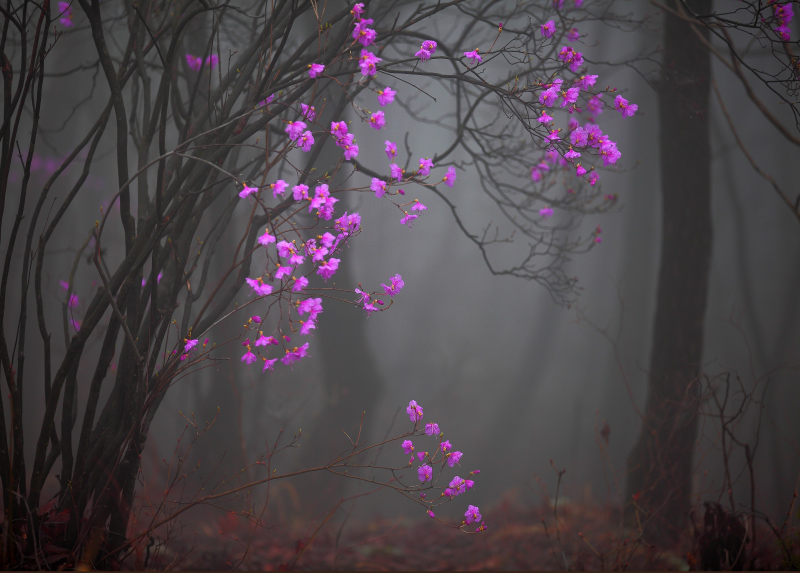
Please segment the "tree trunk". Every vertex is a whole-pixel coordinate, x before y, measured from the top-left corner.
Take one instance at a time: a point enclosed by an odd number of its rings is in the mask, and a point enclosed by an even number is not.
[[[675,542],[689,513],[692,478],[692,463],[697,427],[697,411],[702,365],[705,314],[712,242],[710,202],[710,158],[708,113],[710,53],[687,24],[667,12],[664,27],[664,64],[659,94],[662,212],[662,238],[656,312],[649,378],[649,394],[639,439],[628,459],[627,522],[632,525],[642,522],[646,541]],[[711,0],[689,2],[691,9],[702,14],[711,12]],[[707,38],[709,33],[701,24],[695,29]]]

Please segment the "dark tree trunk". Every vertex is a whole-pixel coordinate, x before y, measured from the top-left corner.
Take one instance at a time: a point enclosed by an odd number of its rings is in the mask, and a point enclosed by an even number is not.
[[[639,439],[628,459],[627,510],[628,523],[637,524],[637,515],[643,525],[646,541],[671,543],[677,539],[689,513],[692,478],[692,463],[697,427],[697,409],[702,368],[705,314],[712,242],[710,202],[710,158],[708,109],[710,73],[710,54],[687,23],[667,13],[664,28],[664,66],[659,95],[662,213],[662,236],[656,312],[649,378],[649,394]],[[688,3],[695,12],[705,14],[711,11],[711,0]],[[697,32],[707,37],[707,29],[697,25]]]

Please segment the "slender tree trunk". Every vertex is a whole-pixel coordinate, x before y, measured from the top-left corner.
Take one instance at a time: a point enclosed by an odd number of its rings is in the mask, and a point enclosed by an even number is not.
[[[675,542],[689,513],[692,479],[692,463],[697,427],[697,411],[702,363],[705,314],[712,242],[710,202],[710,157],[708,107],[709,95],[710,54],[687,24],[670,14],[665,14],[664,37],[664,68],[659,94],[662,212],[662,239],[653,345],[651,353],[648,400],[639,439],[628,459],[627,514],[629,524],[643,523],[646,541]],[[711,0],[689,2],[693,10],[702,14],[711,12]],[[697,31],[707,37],[706,28],[697,25]]]

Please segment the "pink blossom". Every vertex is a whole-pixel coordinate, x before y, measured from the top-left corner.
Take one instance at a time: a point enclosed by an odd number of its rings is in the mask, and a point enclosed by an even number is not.
[[[353,39],[358,41],[365,47],[371,45],[375,40],[377,35],[375,30],[367,27],[369,25],[373,23],[373,19],[360,19],[356,24],[352,34]]]
[[[386,123],[384,113],[383,111],[377,111],[371,115],[369,122],[374,129],[379,130],[384,127]]]
[[[409,415],[410,421],[415,422],[420,421],[423,417],[423,409],[415,400],[411,400],[408,405],[406,409],[407,414]]]
[[[638,109],[638,104],[629,104],[628,100],[627,100],[620,95],[617,95],[615,99],[615,108],[621,112],[623,118],[633,116]]]
[[[304,336],[308,335],[312,329],[316,329],[316,322],[312,319],[305,321],[300,321],[302,325],[300,329],[300,334]]]
[[[453,187],[456,179],[456,171],[454,166],[450,166],[446,174],[443,179],[446,185],[451,188]]]
[[[185,56],[187,63],[188,67],[193,71],[198,71],[201,69],[203,61],[202,57],[198,56],[196,57],[188,53]]]
[[[433,167],[433,162],[428,158],[421,158],[419,162],[419,169],[418,174],[424,176],[428,176],[432,167]]]
[[[352,14],[356,17],[360,17],[364,12],[364,4],[365,3],[361,2],[354,5],[351,11],[351,15]]]
[[[307,352],[309,345],[308,341],[305,344],[299,347],[296,347],[292,350],[286,349],[286,355],[280,360],[287,366],[292,364],[298,361],[303,357],[307,356]]]
[[[361,69],[361,72],[364,77],[375,76],[377,72],[377,64],[383,60],[365,49],[362,49],[359,61],[359,65]]]
[[[427,206],[419,202],[416,198],[414,204],[411,209],[413,211],[422,211],[427,210]]]
[[[477,49],[470,52],[464,52],[464,56],[468,59],[470,65],[476,65],[482,63],[482,58],[479,54]]]
[[[273,197],[276,198],[279,196],[283,196],[288,185],[287,181],[279,180],[274,183],[269,185],[272,190],[273,188]]]
[[[425,427],[425,434],[429,436],[438,436],[441,432],[438,423],[427,423]]]
[[[387,140],[385,142],[385,152],[387,156],[390,160],[397,155],[397,144]]]
[[[308,66],[310,71],[308,73],[311,78],[315,78],[324,71],[325,66],[317,63],[313,63]]]
[[[264,233],[258,239],[259,244],[265,246],[276,242],[275,236],[270,234],[268,227]]]
[[[424,464],[418,468],[418,477],[420,482],[432,481],[432,469],[430,465]],[[429,515],[433,516],[433,512],[429,511]]]
[[[292,187],[293,197],[295,201],[306,200],[311,200],[308,194],[309,186],[302,184]]]
[[[591,186],[595,185],[599,177],[596,171],[592,171],[589,176],[589,182]]]
[[[478,506],[469,505],[468,509],[465,513],[466,523],[469,524],[473,522],[479,522],[482,518]]]
[[[326,261],[323,261],[318,268],[316,272],[326,280],[332,276],[338,270],[338,266],[341,261],[336,258],[330,258]]]
[[[402,444],[403,452],[404,450],[405,454],[409,455],[414,451],[414,447],[412,442],[409,440],[404,440]]]
[[[373,177],[371,182],[370,189],[375,192],[375,197],[380,198],[384,196],[387,190],[387,183],[377,178]]]
[[[397,91],[392,90],[389,86],[381,90],[378,91],[378,101],[381,106],[385,106],[393,102]]]
[[[307,311],[309,314],[309,319],[316,319],[316,316],[323,311],[321,298],[309,298],[302,301],[298,304],[298,312],[302,317]]]
[[[399,274],[397,274],[390,278],[391,287],[381,283],[381,285],[384,289],[385,294],[391,297],[398,293],[404,286],[404,282]]]
[[[544,38],[550,38],[556,31],[555,24],[553,20],[551,20],[541,25],[540,28],[541,33]]]
[[[594,119],[603,112],[603,103],[601,98],[603,94],[598,94],[593,96],[588,100],[587,105],[587,110]]]
[[[423,63],[431,58],[431,53],[423,48],[422,48],[415,53],[415,57],[419,58]]]
[[[587,171],[580,163],[576,165],[576,176],[580,177],[584,175]]]
[[[256,295],[260,296],[264,296],[269,295],[273,290],[273,286],[266,284],[265,285],[260,277],[258,279],[246,278],[247,284],[252,288]]]
[[[281,280],[291,275],[293,270],[291,266],[283,266],[279,264],[276,264],[276,270],[273,277],[277,280]]]
[[[438,45],[436,41],[431,40],[427,40],[422,43],[421,47],[432,55],[436,52]]]
[[[210,54],[205,60],[205,64],[211,69],[212,69],[218,65],[219,59],[218,55],[216,54]]]
[[[260,337],[256,340],[255,345],[257,347],[262,346],[277,345],[278,341],[272,336],[265,336],[260,332]]]
[[[567,34],[566,36],[569,42],[570,41],[575,41],[579,39],[580,37],[580,32],[576,29],[578,28],[572,28]]]
[[[400,168],[397,164],[393,163],[390,166],[390,175],[392,179],[400,180],[403,178],[404,170]]]
[[[262,372],[266,372],[267,370],[274,371],[274,365],[278,359],[276,358],[272,358],[274,359],[263,359],[264,361],[264,366],[263,364]]]
[[[298,145],[303,151],[308,152],[311,148],[315,142],[312,133],[309,131],[305,131],[301,136],[298,141]]]
[[[554,212],[552,208],[546,207],[539,210],[539,214],[542,218],[547,219],[548,219],[553,216]]]
[[[553,117],[547,114],[548,113],[544,111],[543,110],[542,115],[536,120],[543,124],[553,121]],[[540,102],[542,98],[542,97],[541,93],[540,96]]]
[[[415,214],[408,214],[410,213],[404,211],[405,215],[401,220],[401,224],[408,224],[410,228],[410,223],[414,221],[419,216]]]
[[[72,10],[71,6],[69,2],[60,1],[58,4],[58,10],[61,16],[59,21],[65,28],[72,27],[74,24],[72,20]]]
[[[184,352],[187,353],[199,343],[199,339],[192,339],[188,340],[185,340]]]
[[[358,156],[359,152],[359,148],[356,143],[352,143],[344,146],[344,156],[345,160],[350,160]]]
[[[257,359],[256,355],[250,351],[250,350],[248,346],[248,351],[242,356],[240,360],[248,365],[249,365],[256,361]]]
[[[241,198],[245,198],[252,194],[254,194],[258,192],[258,188],[256,187],[249,187],[245,184],[243,184],[243,190],[239,192],[240,199]]]
[[[463,455],[461,451],[455,451],[448,454],[446,459],[447,461],[447,465],[452,468],[457,464],[458,464],[460,460]]]
[[[301,115],[306,118],[310,121],[314,121],[316,114],[315,107],[302,103],[301,106]]]
[[[302,276],[296,279],[293,285],[292,290],[294,292],[302,293],[305,288],[307,287],[309,282],[307,278]]]
[[[293,122],[289,121],[285,130],[289,137],[292,141],[296,141],[307,127],[306,123],[300,121]]]
[[[348,133],[348,127],[345,121],[338,122],[331,122],[331,135],[337,140],[347,135]]]

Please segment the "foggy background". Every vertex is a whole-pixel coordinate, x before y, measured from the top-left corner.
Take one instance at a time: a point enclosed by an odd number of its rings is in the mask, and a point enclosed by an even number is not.
[[[626,460],[640,430],[636,408],[644,409],[659,257],[660,207],[656,94],[642,76],[630,67],[591,64],[599,84],[617,86],[640,107],[635,117],[626,120],[608,108],[600,118],[605,132],[618,142],[623,155],[619,168],[600,172],[605,192],[620,194],[618,210],[586,220],[586,227],[602,226],[602,244],[570,262],[568,274],[580,277],[581,296],[571,308],[559,307],[542,286],[514,278],[491,276],[475,246],[461,233],[446,206],[422,189],[416,194],[430,209],[408,229],[369,196],[357,195],[347,205],[363,214],[364,230],[344,254],[336,282],[349,289],[361,282],[372,289],[398,272],[406,283],[389,312],[372,314],[327,301],[310,349],[311,358],[266,374],[228,362],[180,380],[169,392],[153,424],[143,457],[143,475],[158,484],[186,422],[180,414],[217,422],[194,447],[203,475],[215,481],[235,473],[268,448],[282,428],[290,435],[303,428],[302,447],[280,454],[274,465],[280,470],[324,464],[349,445],[341,430],[356,434],[361,410],[366,410],[364,442],[371,443],[412,429],[404,408],[412,398],[425,408],[425,421],[437,421],[456,450],[464,451],[459,474],[481,469],[474,490],[436,512],[445,519],[461,519],[465,502],[487,508],[505,499],[526,506],[540,503],[543,483],[552,495],[557,479],[549,460],[567,470],[562,494],[576,501],[621,503]],[[711,106],[714,246],[705,333],[704,359],[707,373],[737,373],[746,388],[769,383],[761,412],[753,408],[739,436],[758,445],[756,456],[757,508],[773,517],[786,511],[800,471],[798,357],[800,326],[800,228],[791,214],[743,158],[715,101]],[[798,150],[785,144],[752,108],[732,74],[713,61],[715,77],[742,138],[765,171],[787,189],[797,191]],[[274,486],[267,522],[288,525],[294,513],[322,518],[339,497],[364,491],[346,479],[332,486],[333,475]],[[66,275],[73,256],[104,202],[116,191],[112,148],[101,173],[96,167],[87,186],[96,192],[81,208],[70,211],[73,232],[51,243]],[[59,96],[63,108],[44,109],[42,161],[49,147],[54,158],[93,119],[92,106],[80,108],[81,129],[61,129],[65,112],[86,97],[90,88],[53,78],[44,88]],[[583,50],[588,62],[620,61],[654,45],[657,32],[622,33],[588,26]],[[472,232],[478,234],[491,222],[506,230],[506,222],[480,190],[474,173],[460,169],[455,187],[448,192]],[[357,500],[357,516],[426,517],[419,507],[388,491]],[[717,497],[721,481],[718,455],[701,456],[713,445],[699,437],[698,464],[697,498]],[[416,125],[412,140],[420,155],[432,156],[447,140],[433,128]],[[76,64],[92,52],[67,37],[53,54],[54,68]],[[602,459],[596,432],[606,420],[610,427],[609,464]],[[380,462],[400,465],[407,457],[394,442],[381,453]],[[382,145],[361,145],[363,162],[384,161]],[[395,103],[386,109],[389,140],[403,113]],[[344,366],[332,367],[324,355],[326,345],[343,353]],[[363,125],[354,128],[362,142],[384,140]],[[78,283],[78,294],[91,298],[90,268]],[[41,401],[41,388],[28,384],[27,405]],[[416,448],[434,450],[435,439],[416,439]],[[310,489],[330,488],[326,506]],[[235,213],[233,226],[247,219],[244,203]],[[58,297],[57,276],[51,276],[53,301]],[[739,498],[745,505],[747,482],[743,478]],[[332,413],[346,412],[345,418],[331,423]],[[358,184],[368,184],[368,176],[356,173]],[[29,361],[29,378],[41,366]]]

